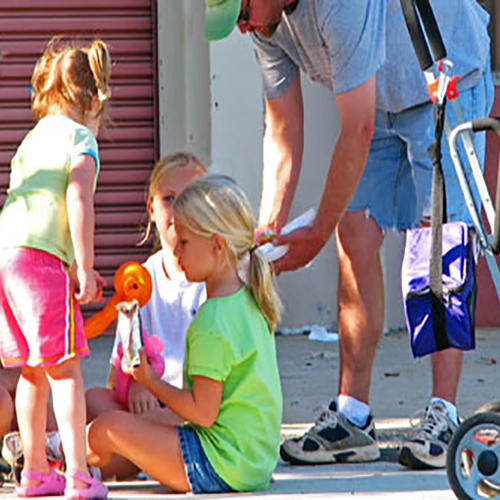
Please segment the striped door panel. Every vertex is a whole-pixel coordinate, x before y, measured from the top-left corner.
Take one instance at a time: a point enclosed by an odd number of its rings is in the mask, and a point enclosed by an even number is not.
[[[30,77],[36,60],[47,43],[54,36],[70,37],[86,42],[98,37],[104,39],[109,45],[113,59],[111,115],[113,125],[100,133],[99,142],[102,167],[95,198],[96,208],[96,266],[108,282],[107,297],[111,293],[112,279],[116,268],[123,262],[130,260],[144,261],[150,253],[150,247],[136,247],[140,236],[139,228],[147,221],[145,206],[145,186],[159,149],[157,134],[156,77],[156,1],[150,0],[1,0],[0,5],[0,45],[2,52],[0,63],[0,204],[4,203],[9,179],[10,161],[19,143],[33,124],[29,101]],[[96,306],[87,308],[87,314],[95,310]]]

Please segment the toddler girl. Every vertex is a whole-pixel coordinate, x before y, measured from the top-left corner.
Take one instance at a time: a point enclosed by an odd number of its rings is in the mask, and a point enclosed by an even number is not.
[[[82,315],[78,303],[101,300],[104,281],[94,269],[94,217],[93,198],[99,166],[96,136],[109,99],[110,57],[105,43],[97,40],[86,48],[52,42],[36,64],[32,78],[32,110],[37,123],[24,139],[11,163],[11,175],[8,196],[0,217],[0,358],[5,367],[22,367],[16,393],[16,410],[24,451],[24,468],[16,491],[19,496],[64,495],[68,498],[107,497],[107,488],[88,472],[85,455],[85,404],[83,383],[79,359],[89,353],[83,327]],[[66,478],[49,467],[45,450],[46,410],[50,388],[52,392],[55,413],[65,453],[67,469]],[[69,272],[72,265],[79,290],[74,292]]]

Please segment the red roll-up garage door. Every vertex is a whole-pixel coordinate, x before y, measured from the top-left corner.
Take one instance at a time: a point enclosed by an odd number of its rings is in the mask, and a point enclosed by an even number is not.
[[[1,0],[0,5],[0,45],[3,54],[0,63],[0,205],[4,204],[9,176],[9,164],[18,144],[33,125],[29,100],[30,77],[36,60],[48,41],[57,34],[87,42],[99,36],[109,44],[113,60],[112,87],[112,126],[100,134],[99,141],[102,166],[96,196],[96,266],[108,282],[107,294],[110,293],[114,271],[123,262],[130,260],[144,261],[151,249],[136,246],[139,236],[139,227],[147,220],[145,210],[145,185],[159,149],[157,136],[156,71],[155,41],[156,37],[155,0]]]

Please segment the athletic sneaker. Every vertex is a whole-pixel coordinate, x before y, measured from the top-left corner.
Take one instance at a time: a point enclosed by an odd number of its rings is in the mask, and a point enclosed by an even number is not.
[[[398,459],[400,464],[413,469],[446,468],[446,455],[448,447],[452,437],[458,426],[452,421],[447,412],[445,407],[441,402],[437,401],[426,407],[423,417],[412,431],[409,439],[405,440],[401,448]]]
[[[4,436],[2,450],[2,456],[6,463],[10,465],[13,475],[19,480],[24,462],[24,457],[22,441],[18,431],[8,433]],[[46,452],[48,461],[51,466],[57,469],[62,469],[63,455],[61,449],[61,438],[58,431],[54,431],[46,433]]]
[[[289,439],[281,445],[280,452],[282,459],[295,465],[306,464],[336,463],[349,462],[366,462],[380,459],[380,451],[376,441],[372,415],[370,415],[365,426],[361,428],[353,424],[342,414],[338,412],[334,400],[328,407],[324,409],[314,426],[305,433],[302,437]]]

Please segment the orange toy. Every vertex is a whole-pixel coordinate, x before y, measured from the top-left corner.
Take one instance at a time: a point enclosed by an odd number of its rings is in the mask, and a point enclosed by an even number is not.
[[[141,307],[149,301],[152,293],[152,279],[150,274],[146,268],[141,264],[137,262],[126,262],[119,267],[115,274],[113,282],[116,293],[111,297],[102,310],[95,314],[86,321],[84,325],[85,333],[87,338],[92,338],[97,336],[104,332],[111,322],[117,318],[118,314],[116,306],[119,302],[137,299]]]

